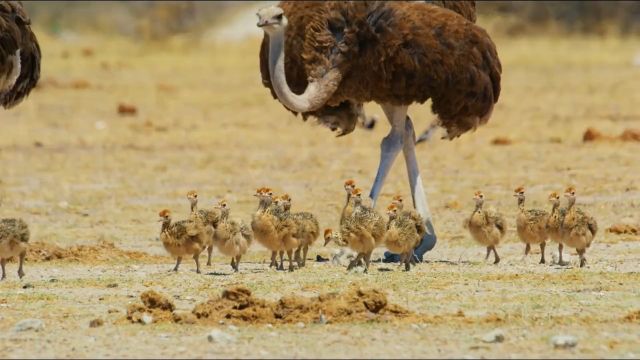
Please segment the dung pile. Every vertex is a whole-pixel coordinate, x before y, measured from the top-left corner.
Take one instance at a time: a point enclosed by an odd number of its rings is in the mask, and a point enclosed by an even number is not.
[[[99,262],[110,262],[128,260],[133,260],[143,262],[154,262],[166,260],[165,258],[138,251],[130,251],[121,249],[115,246],[113,242],[101,241],[94,245],[75,245],[67,248],[63,248],[54,244],[40,242],[30,243],[28,248],[27,259],[31,262],[43,262],[57,260],[66,260],[70,261],[94,263]]]
[[[250,290],[241,286],[237,286],[224,290],[220,297],[213,298],[203,303],[196,305],[192,312],[200,321],[213,322],[217,323],[221,320],[232,322],[256,324],[277,323],[291,324],[300,322],[307,323],[331,323],[377,321],[390,321],[414,316],[411,312],[399,306],[389,303],[384,292],[376,289],[368,289],[354,288],[342,293],[329,293],[310,298],[295,296],[286,296],[275,302],[271,302],[253,297]]]
[[[166,322],[173,321],[173,312],[175,309],[173,302],[166,297],[152,290],[150,290],[142,293],[140,297],[142,301],[142,304],[132,304],[127,307],[127,320],[136,323]]]
[[[185,314],[171,313],[175,308],[171,302],[161,295],[154,292],[144,292],[141,297],[144,305],[137,304],[131,305],[127,311],[127,319],[132,322],[142,322],[142,316],[146,313],[153,317],[153,322],[171,320],[175,322],[194,322],[206,324],[217,324],[221,321],[238,324],[266,324],[325,323],[363,322],[370,321],[389,322],[401,320],[416,320],[417,315],[397,305],[389,303],[385,294],[381,290],[353,288],[341,293],[329,293],[310,298],[295,296],[286,296],[277,301],[270,301],[254,297],[248,288],[241,286],[234,286],[224,290],[221,295],[196,305],[191,313],[196,317],[191,321],[185,321]]]

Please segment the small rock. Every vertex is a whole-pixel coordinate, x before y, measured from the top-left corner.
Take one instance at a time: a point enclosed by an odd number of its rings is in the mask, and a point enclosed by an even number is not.
[[[318,254],[316,257],[316,262],[327,262],[330,260],[327,258],[325,258]]]
[[[109,283],[111,284],[107,284],[106,287],[109,288],[114,288],[118,287],[118,284],[116,283]]]
[[[225,323],[225,321],[223,320],[219,320],[219,324],[222,325],[226,324]]]
[[[153,322],[153,318],[150,314],[144,313],[146,314],[143,314],[140,320],[144,325],[148,325],[152,323]]]
[[[17,323],[14,328],[14,331],[19,332],[21,332],[30,330],[39,331],[43,329],[44,329],[44,324],[42,320],[38,319],[26,319]]]
[[[120,311],[120,310],[114,308],[108,309],[107,313],[108,312],[110,314],[115,313],[119,313]]]
[[[234,331],[238,331],[238,327],[234,325],[229,325],[228,328],[229,330]]]
[[[551,338],[551,341],[555,349],[566,349],[575,347],[577,344],[577,338],[573,336],[569,335],[556,335]]]
[[[420,330],[420,326],[417,324],[412,324],[410,325],[412,329],[416,330]]]
[[[99,327],[104,325],[104,321],[100,318],[95,318],[97,319],[94,319],[89,322],[89,326],[90,328],[94,328]]]
[[[59,280],[55,278],[52,278],[48,281],[51,283],[55,283],[59,281]]]
[[[31,283],[27,283],[23,285],[22,288],[25,289],[33,288],[33,285]]]
[[[499,343],[503,342],[505,338],[503,330],[497,329],[486,334],[482,337],[482,341],[486,343]]]
[[[69,204],[67,201],[60,201],[58,204],[59,207],[64,209],[68,208]]]
[[[302,322],[298,322],[297,324],[296,322],[296,327],[300,328],[304,328],[305,326],[306,325]]]
[[[265,327],[269,328],[273,328],[273,325],[269,323],[265,325],[267,326]]]
[[[226,333],[218,329],[214,329],[208,334],[207,338],[209,342],[216,343],[226,344],[235,342],[236,341],[236,337],[234,335]]]

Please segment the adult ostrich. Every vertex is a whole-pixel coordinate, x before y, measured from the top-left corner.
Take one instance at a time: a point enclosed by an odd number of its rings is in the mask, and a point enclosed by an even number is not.
[[[369,129],[373,128],[378,120],[375,116],[366,116],[362,104],[356,104],[349,100],[346,100],[336,107],[325,104],[318,110],[301,113],[304,120],[311,116],[317,118],[320,123],[329,127],[333,131],[338,130],[338,137],[343,136],[353,131],[357,124]],[[303,92],[308,83],[302,58],[289,56],[285,62],[285,70],[288,84],[296,94]],[[476,19],[475,1],[471,0],[447,1],[427,0],[422,2],[439,6],[455,12],[475,23]],[[263,85],[269,88],[274,99],[278,99],[270,80],[269,63],[269,37],[265,34],[262,41],[260,51],[260,66]],[[290,1],[281,2],[279,6],[288,14],[304,14],[314,10],[311,8],[324,6],[323,2],[315,1]],[[304,41],[305,31],[304,23],[299,24],[304,25],[287,32],[286,46],[288,54],[301,54]],[[428,140],[434,127],[430,127],[417,139]],[[288,109],[296,115],[296,111]]]
[[[434,5],[412,2],[336,2],[308,3],[296,12],[287,12],[290,3],[282,1],[281,6],[266,7],[258,12],[258,24],[269,38],[268,61],[269,80],[278,99],[287,109],[304,114],[322,109],[326,105],[333,107],[342,106],[346,102],[356,106],[372,100],[380,105],[391,126],[389,134],[382,140],[380,163],[370,194],[374,206],[391,165],[401,150],[404,154],[414,206],[426,221],[428,232],[418,249],[427,251],[435,245],[436,237],[415,154],[415,132],[407,111],[411,104],[432,100],[432,110],[437,116],[438,125],[447,129],[446,138],[452,139],[487,122],[498,99],[500,90],[501,65],[493,42],[485,31],[455,12]],[[285,67],[289,61],[301,61],[308,83],[303,89],[290,87],[288,73]]]
[[[38,82],[40,75],[40,48],[37,40],[30,27],[30,20],[20,1],[0,1],[0,104],[3,108],[8,109],[18,104],[28,95]]]

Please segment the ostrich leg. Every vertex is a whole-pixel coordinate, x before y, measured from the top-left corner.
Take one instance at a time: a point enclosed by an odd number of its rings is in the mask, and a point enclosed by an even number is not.
[[[389,134],[381,141],[381,154],[380,161],[376,176],[369,196],[372,201],[372,206],[375,207],[376,202],[385,180],[394,161],[403,147],[403,141],[405,129],[406,114],[408,106],[394,106],[385,104],[381,106],[391,126]]]
[[[407,115],[405,125],[404,142],[403,149],[410,185],[413,203],[416,211],[424,218],[427,232],[419,244],[414,251],[414,254],[421,263],[424,253],[431,250],[435,246],[437,239],[433,226],[431,213],[428,204],[426,195],[424,191],[415,152],[415,133],[411,119]]]

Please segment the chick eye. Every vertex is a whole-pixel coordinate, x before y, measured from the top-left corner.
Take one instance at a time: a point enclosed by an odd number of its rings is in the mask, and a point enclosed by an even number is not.
[[[279,14],[275,16],[275,19],[279,21],[282,20],[283,14]]]

